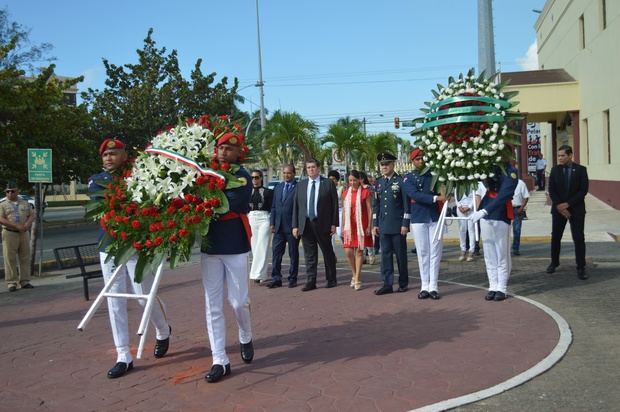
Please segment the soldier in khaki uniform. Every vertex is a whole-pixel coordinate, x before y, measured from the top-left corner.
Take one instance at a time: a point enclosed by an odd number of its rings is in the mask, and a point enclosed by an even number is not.
[[[5,278],[9,292],[13,292],[17,290],[18,286],[24,289],[34,288],[30,283],[30,236],[29,231],[35,216],[34,211],[28,202],[23,200],[18,197],[18,190],[15,182],[9,182],[5,191],[6,196],[6,200],[0,203],[0,223],[3,227],[2,232],[3,253],[5,269]],[[19,259],[19,271],[18,268],[18,257]]]

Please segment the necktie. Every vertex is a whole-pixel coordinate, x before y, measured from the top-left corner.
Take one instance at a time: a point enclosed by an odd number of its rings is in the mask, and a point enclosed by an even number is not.
[[[309,204],[308,217],[309,215],[310,220],[314,220],[316,218],[315,207],[315,197],[316,185],[314,180],[313,179],[310,193]]]
[[[570,166],[565,166],[564,170],[564,174],[566,189],[568,191],[570,187],[570,183],[571,171]]]
[[[282,199],[282,203],[283,202],[285,201],[288,194],[289,188],[290,188],[289,183],[285,183]]]

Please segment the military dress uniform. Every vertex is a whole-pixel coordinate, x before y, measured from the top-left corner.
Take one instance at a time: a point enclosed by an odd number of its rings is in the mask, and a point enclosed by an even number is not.
[[[438,195],[431,190],[432,180],[431,171],[421,174],[417,169],[406,175],[404,179],[404,190],[410,200],[410,220],[416,248],[421,280],[421,289],[419,297],[424,298],[430,297],[438,300],[438,282],[439,270],[443,247],[443,239],[433,240],[433,236],[438,224],[439,212],[436,201]]]
[[[245,185],[224,191],[229,203],[229,212],[211,223],[208,234],[203,238],[201,248],[201,263],[202,281],[205,293],[206,313],[206,320],[211,351],[213,368],[206,378],[209,382],[215,382],[225,375],[230,374],[230,361],[226,352],[226,329],[224,313],[224,284],[226,283],[228,298],[237,322],[242,358],[247,363],[251,362],[253,354],[250,309],[250,301],[248,289],[248,258],[251,247],[250,243],[251,231],[247,217],[252,190],[251,178],[247,170],[242,167],[234,175],[245,180]]]
[[[401,234],[401,227],[409,227],[409,220],[408,199],[403,189],[403,178],[395,172],[390,178],[383,176],[378,179],[376,185],[376,198],[373,208],[373,225],[379,228],[379,232],[381,252],[381,273],[384,284],[382,289],[392,290],[394,271],[393,256],[395,254],[399,273],[399,288],[403,290],[408,287],[407,247],[406,236]]]
[[[493,178],[487,178],[484,182],[487,190],[480,204],[479,210],[470,217],[474,222],[480,220],[481,232],[483,243],[485,263],[489,282],[489,288],[485,299],[498,301],[504,300],[507,290],[507,284],[511,269],[510,244],[510,224],[512,219],[513,211],[511,200],[518,182],[517,170],[507,161],[504,165],[505,173],[497,166]]]
[[[2,236],[3,252],[5,271],[5,280],[9,291],[15,291],[18,286],[25,288],[33,287],[29,284],[31,276],[30,263],[30,230],[20,231],[6,225],[2,229]],[[14,224],[22,224],[26,223],[34,218],[34,210],[27,201],[23,200],[18,197],[17,201],[13,202],[7,199],[0,204],[0,218]]]
[[[123,298],[107,298],[110,323],[117,352],[117,362],[126,363],[125,370],[130,370],[133,366],[133,360],[130,348],[127,306],[127,300]],[[113,293],[127,293],[127,283],[130,283],[134,294],[149,294],[154,278],[151,274],[145,274],[140,284],[134,281],[137,257],[133,256],[125,264],[121,270],[123,274],[117,278],[115,283],[108,292]],[[162,352],[156,345],[155,356],[162,357],[167,350],[168,340],[172,331],[166,319],[164,303],[157,298],[157,304],[153,305],[150,320],[156,331],[156,338],[159,344],[165,343],[166,350]],[[107,171],[103,171],[90,177],[88,183],[88,192],[93,193],[103,190],[105,184],[113,179],[113,174]],[[106,245],[100,245],[100,263],[104,280],[107,284],[116,269],[113,258],[106,262],[108,255],[105,251]],[[143,308],[146,304],[146,300],[138,299],[139,303]],[[100,229],[100,240],[104,230]],[[112,378],[117,377],[109,374],[107,375]],[[94,194],[90,198],[97,198]]]

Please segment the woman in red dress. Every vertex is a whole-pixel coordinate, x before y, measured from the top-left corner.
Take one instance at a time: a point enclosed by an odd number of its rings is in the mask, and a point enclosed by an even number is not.
[[[343,191],[342,196],[343,201],[342,214],[342,231],[343,245],[347,259],[352,270],[352,275],[351,286],[357,290],[361,290],[361,282],[360,277],[363,260],[363,252],[365,247],[372,247],[371,227],[372,221],[372,215],[371,194],[369,189],[362,187],[361,175],[357,170],[351,170],[348,176],[349,187]]]

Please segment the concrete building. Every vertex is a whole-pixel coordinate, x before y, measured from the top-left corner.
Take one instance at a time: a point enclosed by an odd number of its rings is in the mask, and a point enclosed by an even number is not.
[[[502,73],[501,81],[510,80],[509,90],[518,90],[519,110],[526,115],[528,122],[541,122],[541,147],[551,167],[555,162],[556,148],[565,143],[573,146],[576,161],[588,168],[591,194],[620,210],[620,0],[548,0],[535,24],[539,71]],[[527,171],[527,140],[524,133],[520,155],[520,166]]]

